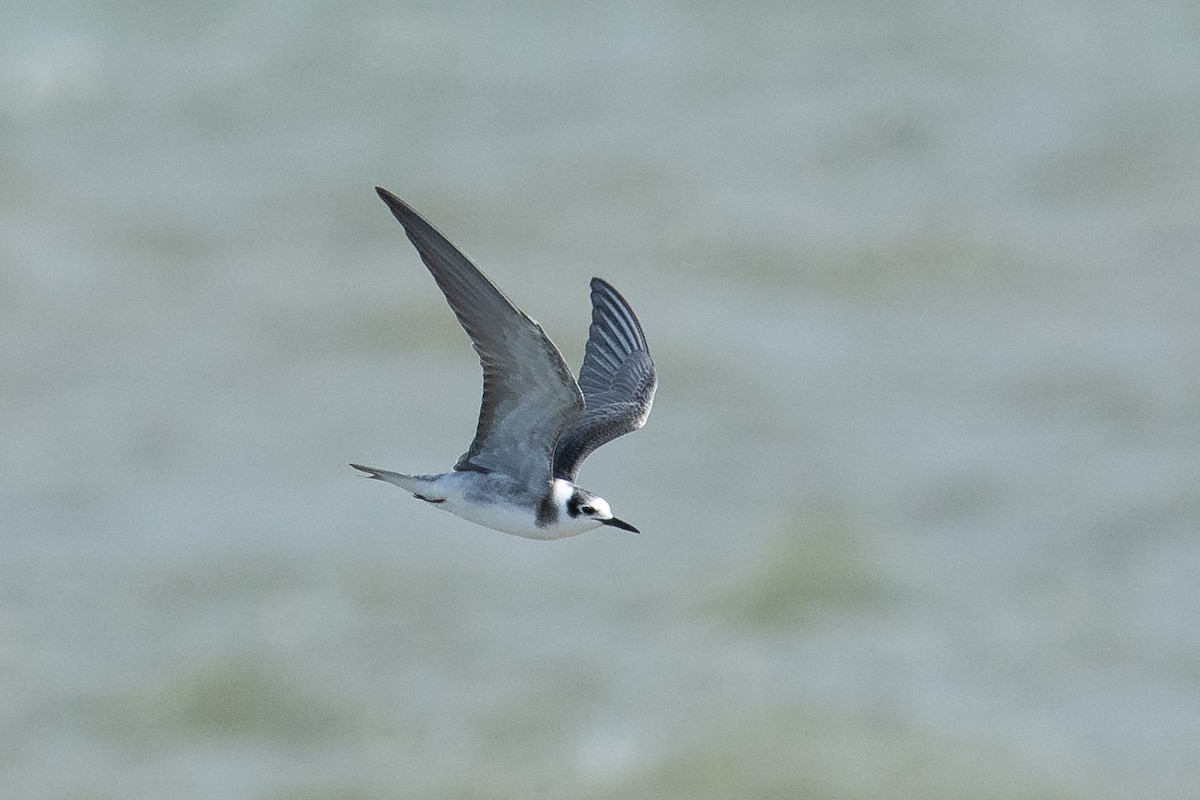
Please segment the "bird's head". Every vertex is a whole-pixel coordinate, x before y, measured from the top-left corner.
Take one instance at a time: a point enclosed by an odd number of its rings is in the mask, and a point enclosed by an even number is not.
[[[622,529],[636,534],[640,532],[637,528],[630,524],[614,517],[607,500],[575,486],[566,504],[566,510],[569,517],[574,520],[590,520],[601,525],[606,525]]]

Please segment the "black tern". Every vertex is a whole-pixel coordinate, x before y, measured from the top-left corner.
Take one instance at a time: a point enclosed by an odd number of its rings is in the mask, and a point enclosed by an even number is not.
[[[402,226],[469,337],[479,357],[483,373],[482,402],[474,440],[449,473],[403,474],[351,463],[369,477],[391,483],[444,510],[485,527],[528,538],[549,540],[572,536],[606,525],[637,533],[638,528],[613,516],[608,501],[575,485],[575,476],[586,457],[605,443],[642,427],[650,413],[658,380],[641,325],[624,297],[600,277],[590,280],[592,317],[578,382],[540,325],[515,306],[466,256],[411,207],[385,189],[375,189]]]

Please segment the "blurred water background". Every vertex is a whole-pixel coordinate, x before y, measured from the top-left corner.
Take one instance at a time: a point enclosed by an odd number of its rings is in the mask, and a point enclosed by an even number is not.
[[[100,2],[14,2],[0,8],[0,789],[2,797],[341,800],[396,798],[1195,798],[1200,786],[1200,10],[1194,2],[658,2],[654,3]],[[556,543],[530,542],[475,527],[353,473],[348,460],[408,471],[445,469],[467,446],[478,406],[478,364],[440,294],[373,190],[388,186],[449,234],[580,363],[592,274],[612,280],[642,316],[662,381],[648,427],[595,453],[579,477],[644,535],[604,530]]]

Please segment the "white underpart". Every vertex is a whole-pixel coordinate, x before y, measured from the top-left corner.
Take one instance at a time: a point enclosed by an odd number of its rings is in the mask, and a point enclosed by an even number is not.
[[[521,497],[521,492],[514,493],[514,479],[495,473],[488,474],[471,471],[462,471],[431,475],[408,475],[376,470],[380,478],[431,502],[436,507],[479,525],[526,538],[548,540],[574,536],[599,527],[602,523],[599,519],[583,516],[571,518],[567,511],[567,505],[574,491],[571,482],[556,478],[551,485],[551,499],[557,513],[551,524],[543,527],[537,525],[537,510],[541,500],[526,494],[522,497],[527,503],[513,502],[514,496]],[[606,502],[598,497],[592,501],[601,519],[611,516]]]

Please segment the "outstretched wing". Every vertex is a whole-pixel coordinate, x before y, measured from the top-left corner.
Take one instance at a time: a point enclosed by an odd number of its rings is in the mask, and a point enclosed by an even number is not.
[[[585,400],[584,411],[559,438],[554,458],[554,476],[572,481],[585,458],[598,447],[624,434],[641,428],[649,415],[657,385],[656,373],[640,323],[628,303],[611,285],[598,277],[591,280],[592,320],[579,381]]]
[[[532,485],[550,480],[554,445],[571,422],[577,418],[584,405],[583,396],[557,348],[538,325],[514,305],[464,254],[407,204],[378,186],[376,191],[402,226],[445,296],[479,356],[483,372],[483,396],[475,437],[468,451],[459,460],[454,469],[504,472]]]

